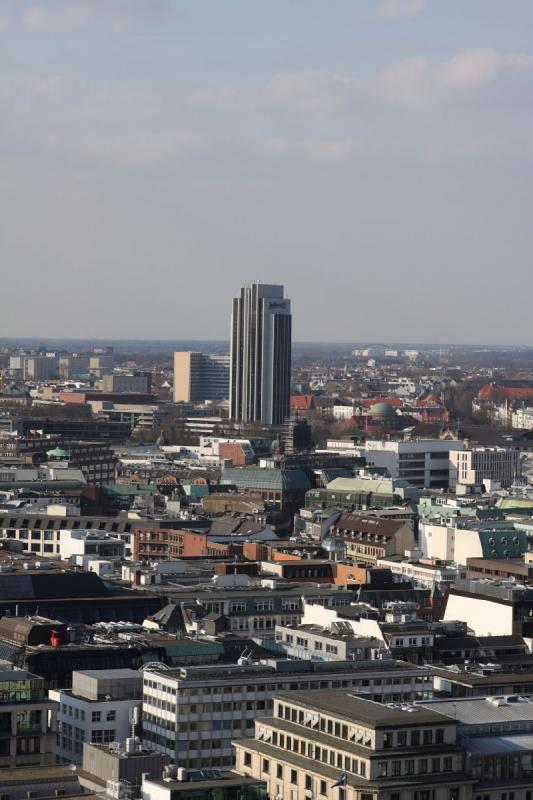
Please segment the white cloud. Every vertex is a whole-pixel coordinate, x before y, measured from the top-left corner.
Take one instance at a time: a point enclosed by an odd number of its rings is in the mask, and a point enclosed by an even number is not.
[[[265,88],[264,95],[270,101],[307,111],[321,111],[339,105],[353,89],[354,80],[347,76],[316,71],[298,71],[289,73],[279,73],[273,76]]]
[[[512,83],[522,77],[533,77],[533,57],[526,54],[516,53],[501,53],[492,49],[488,48],[461,52],[445,62],[436,63],[424,58],[409,59],[398,63],[384,70],[373,83],[373,88],[382,99],[395,104],[404,105],[421,105],[433,102],[451,102],[464,96],[471,97],[474,93],[488,91],[495,87]]]
[[[491,49],[468,50],[455,56],[443,65],[440,70],[440,78],[445,85],[458,88],[475,88],[483,85],[503,75],[518,75],[533,71],[533,57],[525,54],[515,53],[501,53]]]
[[[380,10],[381,16],[390,17],[412,17],[420,14],[427,10],[430,4],[430,0],[383,0]]]
[[[86,152],[89,157],[122,168],[141,168],[159,165],[205,145],[205,140],[201,136],[191,133],[151,133],[149,134],[134,134],[105,138],[92,138],[86,142]]]
[[[332,163],[345,161],[353,155],[355,150],[354,142],[350,140],[335,139],[319,140],[301,140],[293,142],[282,138],[269,139],[265,144],[266,153],[281,156],[299,156],[311,161]]]
[[[219,108],[235,107],[242,104],[247,99],[245,91],[236,87],[227,86],[218,88],[203,90],[195,94],[192,98],[193,103],[200,106],[214,107]]]
[[[56,75],[34,81],[31,87],[32,92],[37,95],[51,96],[60,92],[64,85],[64,81],[62,76]]]
[[[20,0],[17,21],[23,28],[30,30],[60,30],[83,29],[97,20],[119,29],[126,28],[137,23],[163,20],[176,14],[176,9],[171,0],[49,0],[31,3]]]

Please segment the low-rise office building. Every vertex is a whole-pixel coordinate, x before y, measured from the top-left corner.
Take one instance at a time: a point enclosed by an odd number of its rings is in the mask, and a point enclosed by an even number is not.
[[[142,695],[142,673],[131,669],[103,670],[73,671],[71,690],[49,690],[49,698],[57,703],[58,711],[59,740],[57,754],[59,759],[78,763],[82,761],[83,743],[102,744],[124,741],[130,736],[135,723],[135,716],[140,710]]]
[[[23,670],[13,669],[0,671],[0,767],[7,768],[35,765],[42,766],[55,763],[56,733],[56,705],[47,698],[43,679]]]
[[[237,769],[247,775],[267,780],[270,797],[291,800],[314,798],[353,800],[470,800],[473,781],[466,773],[464,751],[457,741],[457,721],[450,716],[412,705],[388,706],[361,698],[345,691],[305,692],[275,694],[273,717],[256,721],[255,738],[235,741]]]
[[[510,487],[521,475],[521,455],[518,449],[499,447],[488,447],[476,446],[455,451],[451,450],[449,455],[450,461],[450,487],[455,488],[457,484],[474,485],[481,485],[487,480],[499,482],[504,487]]]
[[[366,694],[377,700],[390,697],[399,703],[432,695],[432,674],[430,670],[393,662],[360,662],[314,663],[307,661],[268,660],[255,664],[197,667],[167,670],[152,669],[143,671],[143,741],[150,748],[167,754],[178,764],[186,768],[224,767],[233,764],[232,740],[251,735],[256,718],[272,712],[272,697],[279,689],[295,691],[340,688]]]
[[[407,480],[412,485],[423,488],[448,488],[450,481],[450,462],[451,454],[463,449],[463,441],[431,439],[420,439],[409,441],[369,440],[365,442],[364,452],[369,466],[386,469],[391,478],[397,478]]]

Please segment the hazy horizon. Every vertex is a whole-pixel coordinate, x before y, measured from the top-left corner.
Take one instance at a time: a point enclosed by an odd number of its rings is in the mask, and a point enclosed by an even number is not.
[[[357,0],[269,0],[195,0],[0,0],[0,173],[2,184],[0,247],[2,312],[0,336],[13,338],[172,341],[227,340],[232,299],[242,285],[257,280],[283,284],[292,302],[294,340],[303,343],[431,343],[442,346],[489,342],[526,347],[530,338],[533,166],[533,2],[526,0]]]

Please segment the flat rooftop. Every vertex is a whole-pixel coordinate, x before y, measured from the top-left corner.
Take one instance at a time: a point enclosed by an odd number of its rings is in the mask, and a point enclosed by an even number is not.
[[[249,777],[232,771],[221,771],[219,777],[209,778],[205,780],[176,780],[166,781],[162,779],[148,778],[150,783],[173,791],[181,789],[186,793],[198,790],[206,790],[210,789],[245,786],[250,786],[260,784],[266,785],[265,782],[258,778]]]
[[[533,729],[533,696],[507,695],[509,696],[499,696],[472,698],[459,698],[418,702],[417,704],[423,708],[445,714],[456,718],[458,722],[467,725],[481,725],[495,723],[531,721]]]
[[[398,705],[394,707],[358,697],[348,692],[335,690],[331,691],[308,691],[289,693],[277,693],[274,698],[316,710],[335,715],[350,722],[360,722],[373,728],[401,726],[437,725],[456,724],[453,716],[427,709],[422,706],[409,704]]]

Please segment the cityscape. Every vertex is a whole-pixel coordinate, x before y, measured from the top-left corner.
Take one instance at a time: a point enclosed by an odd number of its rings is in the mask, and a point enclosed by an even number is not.
[[[335,0],[231,0],[0,0],[0,556],[0,800],[533,800],[533,343],[531,335],[533,158],[533,5],[530,0]]]
[[[194,798],[341,798],[345,800],[497,800],[528,800],[533,783],[533,353],[526,348],[378,344],[292,347],[291,322],[299,298],[288,298],[283,286],[256,282],[243,287],[227,300],[228,340],[200,350],[169,350],[170,343],[87,343],[84,349],[7,341],[0,345],[0,720],[0,784],[4,797],[82,797],[187,800]]]

